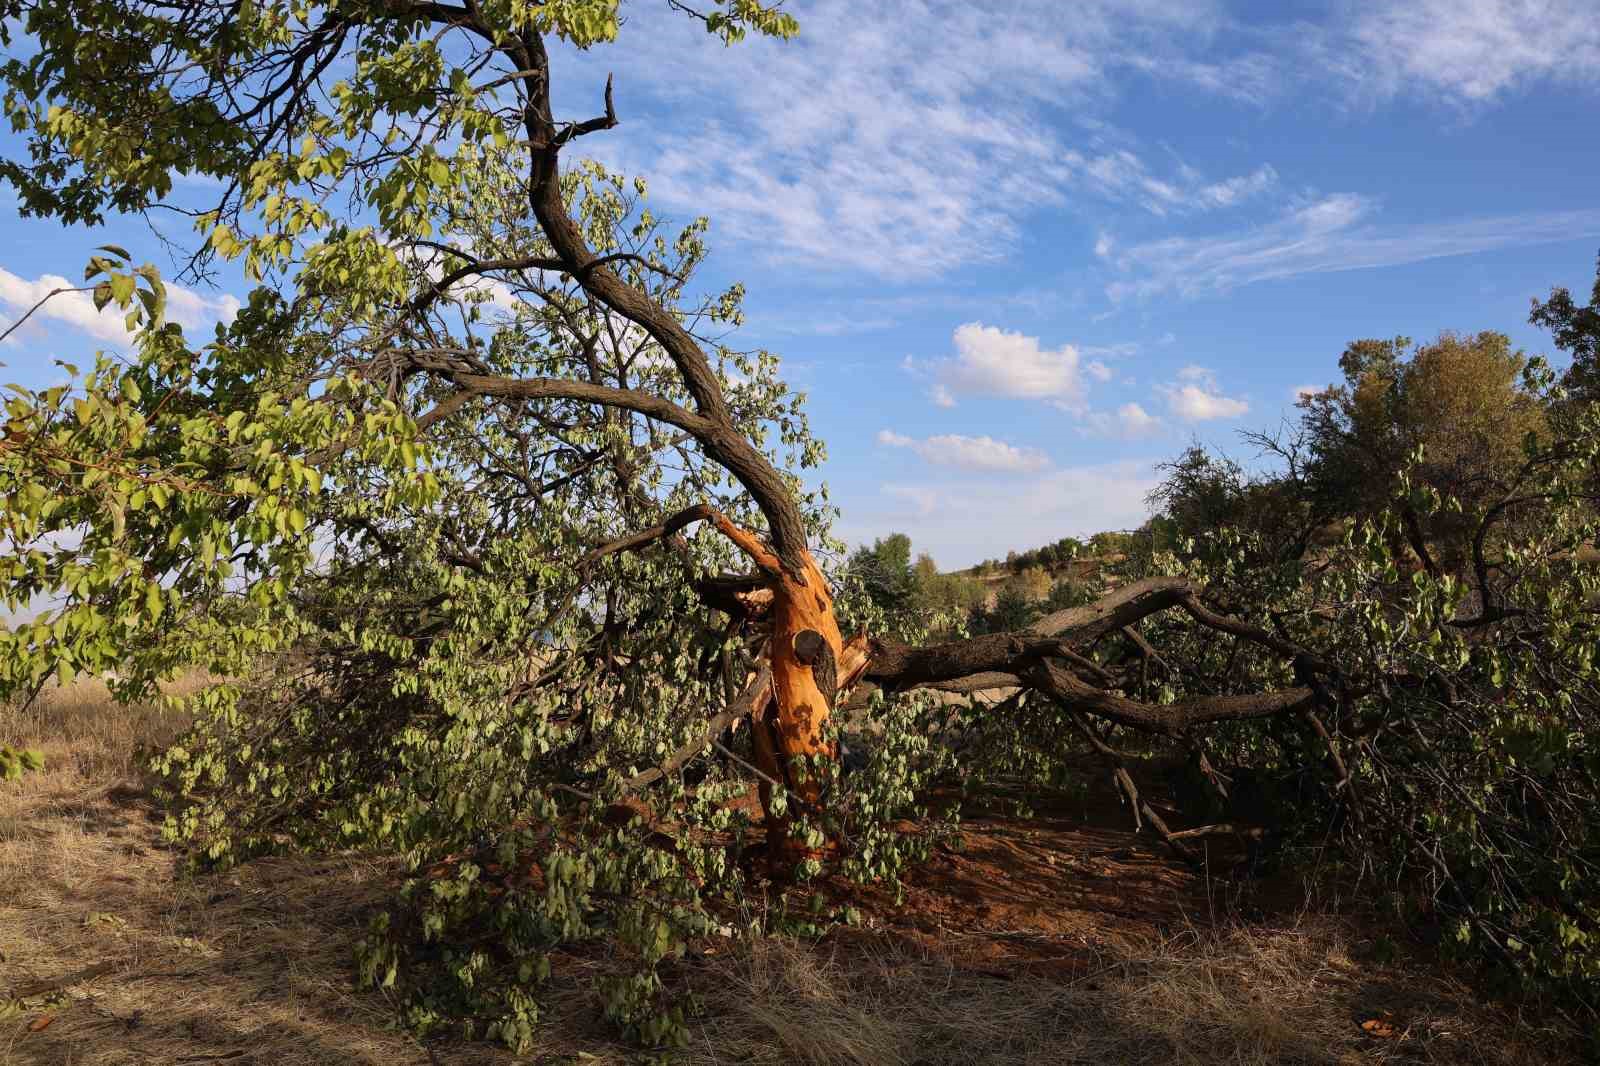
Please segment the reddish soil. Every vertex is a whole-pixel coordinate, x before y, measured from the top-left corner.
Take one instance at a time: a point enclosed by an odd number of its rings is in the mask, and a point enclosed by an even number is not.
[[[1100,772],[1086,768],[1087,794],[1079,798],[1060,794],[1028,797],[1033,816],[1024,818],[1008,813],[1004,802],[989,803],[986,810],[969,800],[958,836],[903,878],[904,899],[896,903],[892,888],[835,886],[835,892],[865,913],[864,927],[834,934],[843,939],[889,939],[941,956],[961,968],[994,973],[1024,971],[1071,977],[1102,967],[1108,958],[1127,957],[1188,928],[1207,928],[1234,914],[1241,896],[1259,887],[1229,877],[1243,856],[1232,838],[1207,838],[1195,844],[1205,860],[1198,869],[1178,860],[1153,833],[1136,833],[1130,811]],[[1134,774],[1145,797],[1161,805],[1159,777],[1149,769]]]

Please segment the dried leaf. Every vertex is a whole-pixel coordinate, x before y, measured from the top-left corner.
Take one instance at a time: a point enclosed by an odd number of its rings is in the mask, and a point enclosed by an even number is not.
[[[54,1016],[49,1014],[44,1014],[34,1019],[27,1027],[29,1032],[35,1033],[40,1032],[47,1028],[54,1020]]]

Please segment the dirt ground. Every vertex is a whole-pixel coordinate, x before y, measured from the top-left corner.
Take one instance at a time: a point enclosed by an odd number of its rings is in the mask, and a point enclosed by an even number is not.
[[[686,1063],[932,1064],[1015,1063],[1519,1063],[1577,1061],[1571,1030],[1486,1005],[1465,986],[1421,961],[1376,961],[1377,933],[1348,918],[1279,908],[1242,922],[1238,884],[1176,864],[1132,828],[1110,793],[1091,792],[1087,799],[1051,801],[1026,822],[1000,813],[968,815],[959,841],[908,877],[903,901],[884,888],[854,894],[866,921],[814,941],[784,940],[692,952],[667,978],[699,999],[690,1046],[671,1060]],[[100,1066],[142,1063],[465,1064],[522,1062],[491,1046],[447,1041],[424,1046],[395,1026],[392,1003],[352,986],[352,947],[396,873],[387,863],[354,855],[256,861],[228,874],[187,878],[159,839],[159,813],[138,783],[133,752],[174,727],[151,712],[111,720],[86,696],[68,693],[0,736],[45,746],[48,770],[0,787],[0,1063]],[[557,969],[545,1006],[544,1043],[530,1061],[549,1063],[646,1061],[609,1038],[583,970],[595,962],[575,959]]]

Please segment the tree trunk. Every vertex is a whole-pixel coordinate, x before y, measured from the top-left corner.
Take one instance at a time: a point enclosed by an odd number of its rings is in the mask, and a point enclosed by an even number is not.
[[[772,810],[772,782],[781,783],[790,795],[790,801],[815,810],[822,797],[822,779],[817,762],[837,759],[837,749],[826,730],[842,682],[853,682],[867,666],[868,652],[865,637],[851,642],[848,655],[838,627],[829,587],[808,550],[801,549],[799,574],[788,568],[760,538],[718,513],[711,518],[718,529],[751,558],[764,574],[773,597],[766,614],[771,628],[766,651],[772,676],[772,702],[752,716],[752,741],[756,764],[769,779],[759,786],[774,861],[794,860],[814,852],[792,833],[793,819]]]

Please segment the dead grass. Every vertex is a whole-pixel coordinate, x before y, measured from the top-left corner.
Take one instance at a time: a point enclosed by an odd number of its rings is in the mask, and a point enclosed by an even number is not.
[[[227,875],[187,878],[159,842],[158,818],[137,778],[134,749],[168,738],[180,725],[147,708],[112,709],[91,684],[49,694],[24,720],[0,720],[0,740],[45,748],[48,770],[0,788],[0,1063],[94,1066],[219,1061],[296,1066],[511,1063],[511,1056],[488,1046],[445,1042],[426,1049],[392,1025],[393,1008],[383,997],[351,987],[351,949],[395,874],[384,861],[350,855],[257,861]],[[978,1064],[1263,1063],[1528,1063],[1555,1061],[1572,1034],[1520,1021],[1476,1001],[1466,988],[1423,966],[1382,966],[1355,958],[1349,925],[1321,917],[1275,926],[1184,927],[1134,946],[1121,936],[1064,980],[1022,966],[996,968],[990,955],[884,932],[845,930],[818,943],[771,941],[733,949],[711,945],[675,966],[669,981],[699,1002],[684,1066],[803,1063],[809,1066],[974,1066]],[[533,1062],[624,1063],[637,1057],[609,1040],[584,971],[602,963],[593,959],[560,966],[546,997],[545,1042]],[[101,971],[5,1007],[4,992],[91,969]],[[1038,932],[984,928],[961,936],[1040,939]],[[1036,876],[1087,876],[1065,857]],[[1378,1037],[1361,1029],[1363,1021],[1380,1021]]]
[[[1517,1023],[1496,1011],[1474,1004],[1466,990],[1446,979],[1397,968],[1377,967],[1353,960],[1336,923],[1317,921],[1281,929],[1235,927],[1174,937],[1139,959],[1107,960],[1099,971],[1067,983],[1020,975],[996,976],[958,969],[936,956],[885,949],[844,951],[780,942],[759,943],[730,961],[689,1056],[695,1062],[805,1063],[809,1066],[933,1066],[1161,1063],[1189,1064],[1516,1063],[1559,1061],[1553,1049],[1571,1034]]]

